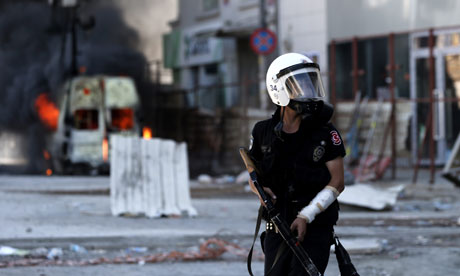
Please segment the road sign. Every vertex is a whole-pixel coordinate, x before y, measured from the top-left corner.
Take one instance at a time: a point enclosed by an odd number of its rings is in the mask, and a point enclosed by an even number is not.
[[[268,29],[264,28],[259,28],[254,31],[250,38],[250,43],[251,47],[256,54],[263,55],[267,55],[271,53],[276,47],[277,40],[276,36],[273,32]]]

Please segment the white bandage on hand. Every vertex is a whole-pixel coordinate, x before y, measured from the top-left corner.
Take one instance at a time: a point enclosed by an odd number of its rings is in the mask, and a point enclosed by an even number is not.
[[[340,193],[339,193],[337,189],[331,186],[327,186],[318,193],[308,206],[304,207],[299,213],[297,217],[305,219],[307,223],[311,223],[318,214],[322,212],[330,206],[336,199]]]

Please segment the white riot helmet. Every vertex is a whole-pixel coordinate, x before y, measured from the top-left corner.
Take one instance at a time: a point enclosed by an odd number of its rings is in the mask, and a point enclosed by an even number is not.
[[[302,102],[313,100],[322,100],[325,95],[320,73],[319,65],[315,63],[310,59],[302,54],[294,53],[288,53],[280,56],[272,62],[268,69],[266,77],[266,86],[271,99],[276,105],[283,106],[287,106],[291,100]]]

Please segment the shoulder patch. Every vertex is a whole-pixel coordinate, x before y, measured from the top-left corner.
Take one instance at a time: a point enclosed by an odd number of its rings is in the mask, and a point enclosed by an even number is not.
[[[330,132],[331,136],[332,143],[337,146],[341,144],[342,142],[340,137],[336,130]]]

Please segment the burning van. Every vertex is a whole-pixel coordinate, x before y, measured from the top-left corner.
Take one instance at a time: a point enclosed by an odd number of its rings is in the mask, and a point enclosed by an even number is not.
[[[80,76],[72,79],[65,84],[61,93],[62,97],[59,101],[59,115],[56,131],[51,135],[50,148],[53,169],[58,173],[73,172],[77,170],[98,170],[107,171],[109,167],[110,145],[110,139],[112,135],[139,136],[140,131],[137,118],[139,102],[134,82],[130,77],[93,76]]]

